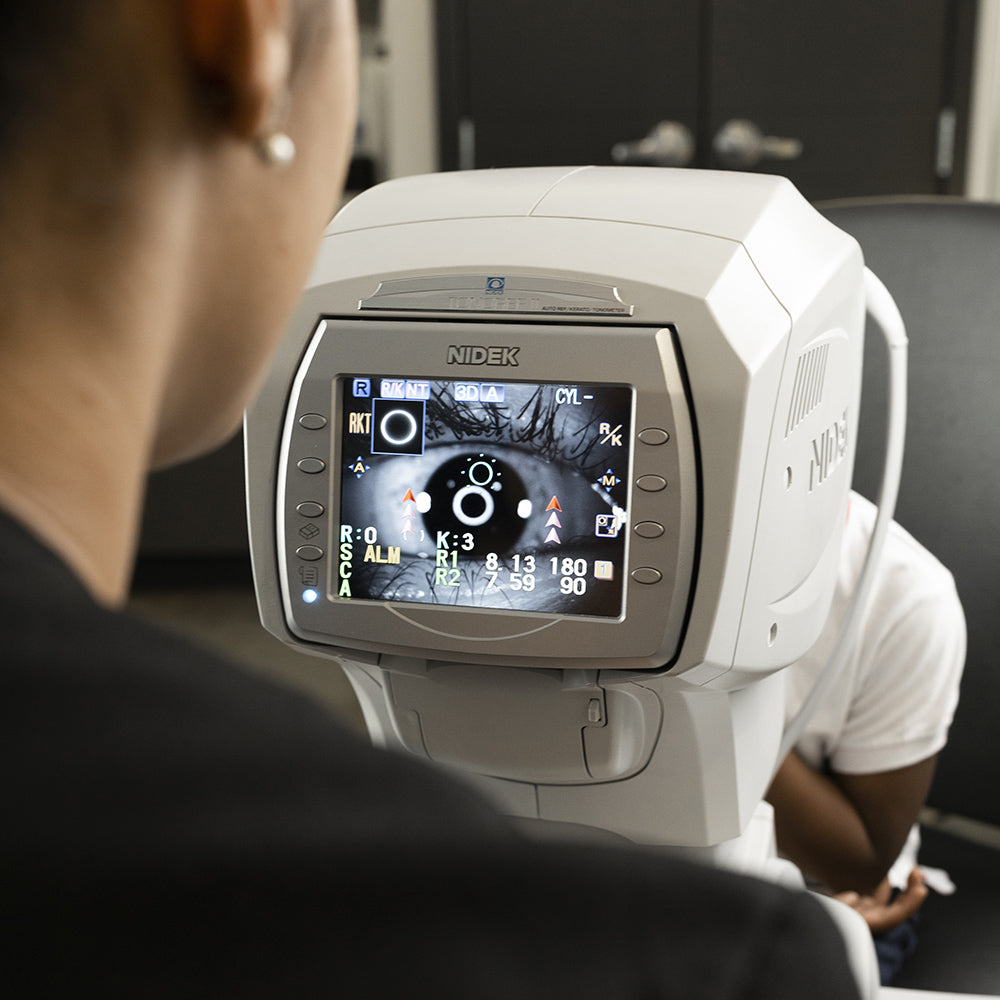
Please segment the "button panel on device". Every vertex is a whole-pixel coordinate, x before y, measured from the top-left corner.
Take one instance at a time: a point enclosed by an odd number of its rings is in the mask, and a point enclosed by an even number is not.
[[[654,539],[662,536],[665,530],[664,526],[657,522],[646,520],[648,521],[642,521],[636,524],[634,530],[637,535],[643,538],[650,539]]]
[[[667,487],[667,481],[662,477],[657,475],[647,474],[639,477],[636,481],[636,485],[645,492],[659,492],[663,490]]]
[[[285,559],[288,596],[295,610],[296,619],[311,612],[321,615],[324,602],[319,599],[325,588],[327,573],[325,563],[331,544],[327,517],[329,489],[330,423],[328,414],[320,411],[330,405],[328,384],[309,385],[307,380],[296,403],[296,412],[289,422],[290,433],[286,463],[285,493],[282,504],[283,524],[279,526],[285,540]]]
[[[633,580],[638,583],[648,585],[656,584],[662,580],[662,573],[657,569],[650,567],[637,567],[631,574]]]
[[[324,472],[326,468],[326,463],[321,459],[313,457],[300,459],[297,464],[297,468],[304,473],[312,475]]]
[[[662,428],[648,427],[639,432],[638,438],[641,443],[651,446],[659,446],[667,443],[670,439],[670,434]]]
[[[327,423],[327,418],[321,414],[317,413],[305,413],[300,416],[298,421],[299,425],[305,429],[312,430],[320,430],[326,427]]]
[[[646,463],[642,461],[644,448],[637,452],[636,472],[640,473],[635,480],[636,487],[645,494],[660,494],[668,488],[668,481],[664,476],[654,472],[645,472]],[[636,537],[650,542],[664,537],[666,531],[665,525],[658,520],[646,519],[637,521],[632,529]],[[671,440],[671,434],[662,427],[646,427],[637,433],[638,444],[653,448],[660,448]],[[629,575],[635,583],[648,586],[660,583],[663,579],[663,571],[659,568],[647,565],[634,568]],[[647,553],[642,558],[656,557],[655,548],[647,551],[643,548],[636,551]]]

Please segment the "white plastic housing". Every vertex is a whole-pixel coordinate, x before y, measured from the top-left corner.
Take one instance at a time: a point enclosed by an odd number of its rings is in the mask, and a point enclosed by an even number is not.
[[[278,637],[302,649],[343,659],[375,739],[476,773],[515,814],[602,826],[653,843],[705,845],[736,837],[746,827],[775,765],[784,703],[780,671],[810,648],[826,619],[834,589],[855,446],[864,323],[863,263],[856,243],[817,214],[786,179],[771,176],[641,168],[543,168],[431,175],[389,182],[357,198],[338,215],[323,241],[306,294],[246,426],[251,546],[262,621]],[[685,429],[675,446],[679,480],[660,516],[684,555],[658,602],[648,585],[627,580],[624,615],[606,622],[542,620],[513,627],[507,612],[371,606],[332,610],[328,629],[298,610],[289,580],[288,528],[294,407],[318,373],[331,378],[366,359],[368,370],[391,370],[415,321],[428,324],[426,360],[415,376],[446,374],[447,332],[457,323],[476,325],[482,345],[520,341],[520,380],[628,380],[636,386],[636,434],[645,426],[641,408],[671,407]],[[378,336],[345,335],[342,358],[335,341],[320,344],[316,333],[326,320],[337,330],[378,329]],[[641,542],[632,539],[629,570],[641,566]],[[485,294],[492,276],[506,278],[504,294]],[[630,506],[655,503],[633,489]],[[316,454],[332,455],[329,437]]]
[[[499,274],[612,286],[631,313],[607,318],[618,327],[674,327],[686,373],[698,440],[700,541],[689,624],[673,672],[692,671],[697,684],[719,677],[727,687],[792,662],[811,646],[828,611],[851,471],[859,392],[864,308],[861,255],[854,241],[821,218],[785,179],[770,176],[638,168],[539,169],[429,175],[390,182],[359,197],[340,213],[323,241],[306,296],[247,426],[252,543],[265,625],[287,640],[286,619],[274,574],[274,495],[285,403],[297,366],[321,315],[385,320],[490,320],[502,308],[504,321],[551,319],[595,324],[594,314],[520,313],[502,299],[471,296],[448,309],[360,311],[381,285],[401,279]],[[588,660],[580,666],[656,668],[655,648],[650,658]],[[501,640],[490,647],[491,662],[539,662],[539,655],[507,657]],[[447,659],[477,662],[485,650],[472,642],[467,650],[449,649]],[[573,650],[561,659],[551,648],[542,655],[561,668],[586,652]],[[574,356],[559,355],[566,380],[578,378]],[[417,644],[394,652],[427,655],[427,644]],[[373,368],[392,359],[372,357]],[[517,377],[533,377],[522,365]]]

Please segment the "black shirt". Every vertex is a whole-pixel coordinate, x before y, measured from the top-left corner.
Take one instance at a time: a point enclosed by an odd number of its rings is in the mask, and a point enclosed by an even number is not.
[[[19,526],[0,514],[0,661],[3,679],[0,847],[5,987],[24,996],[257,997],[614,998],[844,998],[856,996],[838,934],[809,895],[672,860],[654,852],[535,842],[522,836],[473,793],[418,761],[372,748],[303,697],[270,684],[163,630],[97,606],[65,566]]]

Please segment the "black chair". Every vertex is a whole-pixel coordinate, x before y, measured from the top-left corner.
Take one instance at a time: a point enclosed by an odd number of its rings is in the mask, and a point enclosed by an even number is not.
[[[947,748],[943,752],[928,804],[943,815],[925,826],[922,862],[949,870],[959,887],[955,897],[931,897],[922,910],[920,945],[896,985],[914,988],[1000,994],[1000,833],[991,829],[1000,826],[1000,267],[1000,205],[945,198],[858,199],[818,206],[825,216],[860,242],[867,263],[892,293],[905,320],[910,341],[907,446],[896,519],[953,571],[968,621],[968,654],[960,703]],[[874,499],[877,488],[885,421],[882,408],[885,362],[881,337],[872,329],[867,339],[855,487]],[[953,834],[957,828],[973,831],[973,840]]]

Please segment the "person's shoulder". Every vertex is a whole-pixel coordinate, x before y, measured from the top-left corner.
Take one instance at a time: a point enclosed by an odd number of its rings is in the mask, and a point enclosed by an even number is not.
[[[902,525],[895,520],[890,523],[882,553],[877,586],[880,592],[891,591],[907,602],[913,604],[936,600],[948,602],[958,602],[953,574],[933,553],[922,544]],[[852,493],[844,544],[845,559],[854,575],[859,574],[864,563],[878,510],[871,501],[857,493]]]
[[[114,985],[114,995],[142,995],[154,976],[159,992],[201,997],[237,994],[248,997],[321,995],[332,988],[347,995],[393,997],[420,989],[438,998],[515,997],[530,1000],[554,997],[690,1000],[759,996],[775,1000],[855,1000],[857,994],[841,937],[829,918],[807,894],[641,850],[479,839],[437,846],[413,839],[399,826],[395,851],[378,844],[350,855],[327,849],[289,851],[282,863],[245,865],[242,852],[214,870],[206,883],[189,870],[170,881],[108,882],[91,896],[63,892],[60,906],[46,907],[43,924],[56,961],[31,969],[33,986],[59,979]],[[16,927],[21,938],[32,929],[29,919]],[[107,940],[115,942],[114,961],[107,961]],[[43,901],[31,896],[29,911]]]
[[[425,929],[447,924],[454,954],[508,955],[509,961],[495,972],[501,979],[515,969],[522,977],[494,995],[545,996],[553,995],[680,998],[754,996],[774,998],[853,998],[857,995],[841,937],[827,914],[809,894],[669,856],[651,849],[528,842],[481,854],[456,852],[449,858],[448,871],[435,873],[436,890],[425,916]],[[391,866],[392,882],[404,885],[421,880],[420,865]]]
[[[422,983],[438,996],[704,997],[756,994],[772,997],[851,997],[839,936],[815,902],[800,893],[640,850],[541,843],[526,837],[465,785],[414,759],[372,748],[314,704],[153,625],[96,607],[49,565],[38,565],[30,583],[1,587],[10,626],[3,719],[7,752],[2,770],[7,818],[1,838],[10,880],[7,902],[20,908],[19,932],[60,957],[35,983],[65,973],[67,982],[106,982],[110,975],[141,993],[152,973],[187,995],[271,995],[337,988],[390,996]],[[106,962],[108,940],[115,941],[115,962]]]
[[[5,697],[0,708],[6,750],[0,770],[11,818],[0,837],[11,851],[61,852],[73,838],[81,852],[121,849],[153,858],[164,849],[193,849],[209,833],[222,845],[221,829],[248,844],[325,840],[332,846],[391,840],[407,828],[415,839],[448,841],[468,835],[502,835],[502,820],[480,796],[418,760],[377,749],[310,697],[256,674],[156,624],[96,605],[76,582],[38,553],[39,564],[29,580],[0,576],[0,604],[3,608]]]

